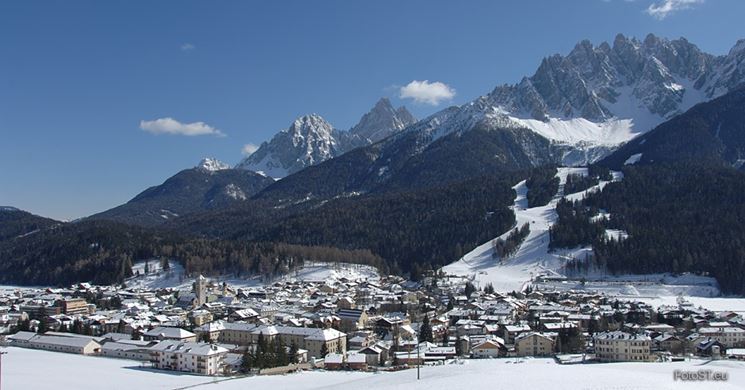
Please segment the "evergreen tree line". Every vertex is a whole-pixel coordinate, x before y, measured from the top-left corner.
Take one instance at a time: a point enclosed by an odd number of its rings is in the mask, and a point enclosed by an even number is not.
[[[418,280],[425,271],[438,268],[461,257],[477,246],[514,226],[515,217],[509,206],[513,201],[515,194],[510,181],[492,177],[485,177],[439,188],[420,191],[377,194],[364,198],[343,198],[328,202],[321,207],[287,218],[261,235],[262,239],[306,245],[324,245],[348,249],[367,249],[383,258],[392,273],[408,273],[412,279]]]
[[[549,203],[551,199],[555,196],[559,189],[560,179],[556,175],[557,171],[555,167],[543,167],[532,169],[526,182],[528,189],[527,197],[528,203],[528,207],[534,207],[543,206]]]
[[[719,164],[703,164],[699,162],[679,162],[641,166],[628,166],[624,168],[624,180],[606,185],[603,191],[588,196],[580,206],[562,203],[558,222],[551,231],[552,247],[592,244],[594,249],[593,265],[615,273],[649,273],[670,272],[674,273],[691,272],[715,277],[724,293],[745,294],[745,218],[745,173]],[[625,230],[629,238],[619,241],[606,239],[599,229],[602,225],[588,223],[593,211],[602,208],[612,214],[610,219],[601,223],[606,227]]]
[[[296,363],[298,358],[298,349],[297,345],[293,343],[288,349],[281,338],[275,338],[267,342],[263,334],[264,333],[260,333],[257,340],[257,343],[254,349],[248,348],[243,356],[241,367],[244,372],[249,372],[252,370],[286,366],[292,363]]]
[[[522,243],[529,234],[530,230],[529,224],[525,223],[522,227],[513,229],[505,239],[499,238],[495,239],[492,243],[494,252],[493,253],[493,258],[498,259],[503,259],[511,257],[519,248]]]
[[[598,214],[597,208],[591,208],[587,207],[581,202],[573,202],[562,198],[556,205],[556,210],[558,217],[557,221],[549,230],[549,250],[553,250],[557,248],[573,248],[579,246],[589,245],[601,240],[604,238],[604,228],[602,224],[598,222],[592,222],[590,218]]]
[[[599,178],[590,176],[586,176],[579,174],[569,174],[566,179],[564,187],[564,194],[570,194],[580,192],[586,190],[591,187],[599,183]]]
[[[370,265],[385,273],[389,270],[382,258],[365,249],[347,250],[324,246],[306,246],[273,242],[255,242],[181,237],[173,234],[159,235],[151,230],[103,221],[95,221],[91,223],[67,224],[59,228],[42,232],[23,238],[0,242],[0,282],[25,284],[66,285],[82,281],[90,281],[97,284],[119,284],[133,275],[132,271],[133,261],[141,259],[160,258],[164,269],[171,266],[167,259],[173,259],[182,264],[189,275],[201,274],[210,275],[229,272],[237,276],[263,275],[269,278],[288,272],[303,265],[305,261],[343,262]]]
[[[283,207],[260,206],[248,222],[241,218],[224,218],[227,214],[209,213],[210,226],[215,226],[215,235],[191,235],[187,225],[176,223],[157,228],[145,228],[101,220],[88,220],[65,224],[24,237],[0,240],[0,282],[22,284],[64,285],[85,281],[101,284],[120,283],[132,275],[132,263],[137,260],[154,258],[171,259],[182,264],[189,274],[233,273],[239,275],[261,274],[270,277],[290,271],[307,260],[336,262],[340,261],[372,265],[386,273],[407,274],[417,281],[425,271],[437,268],[459,258],[474,248],[514,226],[514,214],[509,208],[516,196],[511,187],[527,172],[510,171],[424,189],[393,191],[333,199],[304,208],[300,204]]]
[[[564,188],[564,194],[571,194],[586,190],[591,187],[596,185],[601,181],[612,181],[612,175],[610,169],[606,167],[598,165],[590,165],[588,168],[588,175],[570,174],[567,176]]]
[[[597,178],[598,180],[607,181],[612,181],[612,175],[611,171],[608,167],[601,165],[594,164],[588,166],[588,176],[593,178]]]

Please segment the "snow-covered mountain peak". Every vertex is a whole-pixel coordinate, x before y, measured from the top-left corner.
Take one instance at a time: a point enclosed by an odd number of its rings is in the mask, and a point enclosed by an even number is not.
[[[209,172],[213,172],[221,170],[231,169],[231,166],[216,159],[212,158],[203,158],[200,162],[195,168],[205,171]]]
[[[703,52],[695,45],[683,38],[671,40],[650,34],[641,41],[618,34],[612,44],[604,42],[596,46],[586,39],[577,43],[567,56],[556,54],[544,58],[533,75],[522,79],[518,84],[498,86],[489,95],[490,104],[499,107],[514,120],[557,143],[572,145],[582,143],[581,148],[592,148],[599,144],[606,149],[624,142],[683,112],[697,103],[716,97],[730,90],[745,79],[744,42],[738,42],[728,55],[717,57]],[[592,153],[598,158],[602,154]]]
[[[315,144],[328,148],[331,145],[335,145],[336,141],[333,136],[334,129],[332,125],[325,120],[324,118],[314,113],[296,118],[290,127],[284,131],[288,133],[292,138],[293,144],[295,146]]]
[[[307,166],[315,164],[333,157],[339,153],[339,144],[335,135],[336,131],[331,124],[316,113],[297,117],[288,128],[277,133],[269,142],[265,142],[252,154],[239,163],[235,168],[251,170],[275,178],[280,178],[297,171]]]
[[[745,53],[745,39],[741,39],[736,42],[736,43],[730,51],[729,50],[728,56],[738,56],[743,54],[741,53]]]
[[[357,125],[347,132],[336,129],[320,115],[313,113],[296,118],[289,127],[276,134],[269,142],[265,142],[252,154],[239,163],[235,168],[251,170],[275,178],[281,178],[307,167],[330,159],[352,149],[370,144],[402,130],[417,120],[403,107],[395,109],[387,98],[381,98],[369,112],[365,114]]]
[[[422,121],[406,130],[421,132],[419,148],[447,134],[466,131],[476,127],[495,130],[521,127],[529,129],[551,141],[559,150],[563,164],[585,164],[599,159],[620,145],[697,104],[727,92],[745,79],[745,59],[737,54],[745,51],[734,49],[726,56],[717,57],[703,52],[696,46],[683,38],[672,40],[649,34],[643,40],[618,34],[612,44],[604,42],[596,46],[587,40],[580,41],[566,56],[555,54],[544,58],[533,75],[522,79],[518,84],[498,86],[491,92],[453,110],[449,108]]]

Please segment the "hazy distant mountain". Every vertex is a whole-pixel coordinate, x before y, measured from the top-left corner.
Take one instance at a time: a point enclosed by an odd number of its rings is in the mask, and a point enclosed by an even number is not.
[[[196,167],[179,172],[160,185],[148,188],[123,205],[89,217],[89,219],[103,219],[148,226],[159,224],[173,218],[193,212],[225,207],[245,200],[273,182],[271,178],[250,171],[231,169],[229,165],[213,159],[204,159]]]
[[[41,230],[53,227],[61,224],[61,222],[51,219],[35,215],[17,208],[8,206],[0,206],[0,241],[19,237],[23,237],[37,232]]]

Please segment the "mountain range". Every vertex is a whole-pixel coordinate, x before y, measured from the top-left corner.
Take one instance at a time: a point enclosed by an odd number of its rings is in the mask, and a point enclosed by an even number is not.
[[[734,88],[745,79],[745,40],[740,41],[724,56],[715,56],[704,52],[684,38],[670,40],[649,35],[642,41],[619,34],[611,44],[604,42],[596,46],[586,40],[578,43],[567,56],[557,54],[544,58],[535,73],[516,84],[498,86],[489,93],[463,105],[446,108],[417,122],[404,106],[397,109],[384,97],[349,130],[338,130],[318,114],[303,115],[235,166],[236,170],[253,171],[265,176],[283,179],[274,183],[254,178],[260,184],[249,186],[226,182],[213,189],[202,184],[186,185],[186,174],[182,173],[168,180],[179,182],[181,186],[167,185],[168,192],[190,191],[175,197],[193,199],[179,207],[170,207],[167,202],[150,201],[154,192],[163,195],[165,188],[149,189],[126,204],[92,217],[151,225],[175,216],[229,205],[251,196],[286,204],[402,188],[414,188],[463,180],[496,171],[524,169],[550,164],[583,165],[599,161],[632,139],[641,140],[641,135],[699,103],[720,96]],[[241,174],[226,171],[211,178],[236,177]],[[137,208],[142,217],[131,218],[126,215]],[[235,194],[213,199],[216,194]],[[200,175],[192,175],[193,180],[201,180]]]
[[[677,185],[689,185],[705,172],[724,177],[728,186],[736,189],[745,160],[745,87],[745,40],[740,40],[725,56],[706,54],[684,38],[669,40],[649,34],[643,41],[618,35],[612,43],[579,42],[568,55],[545,57],[534,74],[513,85],[502,85],[463,105],[448,107],[418,121],[404,107],[394,108],[388,99],[382,99],[349,130],[339,130],[317,114],[302,115],[234,167],[209,158],[140,193],[125,204],[90,217],[76,225],[37,221],[25,215],[31,225],[17,225],[0,242],[0,254],[30,261],[39,257],[52,264],[80,261],[99,264],[115,253],[126,252],[122,259],[156,251],[161,235],[169,237],[168,254],[195,259],[204,257],[204,246],[215,245],[214,241],[282,243],[331,246],[344,249],[368,249],[385,260],[392,271],[413,273],[448,262],[511,226],[515,218],[509,207],[514,197],[512,185],[537,173],[552,178],[555,165],[592,165],[628,170],[660,164],[697,164],[715,169],[690,169],[691,175],[678,175],[678,183],[667,182],[645,170],[637,188],[659,185],[658,192],[668,192]],[[75,260],[74,251],[60,252],[58,246],[67,241],[80,245],[82,237],[95,237],[96,243],[107,242],[94,228],[117,235],[118,247]],[[37,229],[58,226],[55,234],[22,236]],[[54,248],[43,239],[54,237]],[[680,166],[665,165],[666,173]],[[121,243],[122,235],[136,238]],[[638,227],[647,219],[637,216]],[[136,237],[148,238],[139,246]],[[641,242],[635,250],[648,249]],[[622,185],[608,186],[612,191]]]
[[[260,147],[236,166],[237,169],[256,171],[275,178],[281,178],[311,166],[338,156],[355,148],[372,144],[400,131],[417,121],[414,116],[403,106],[395,110],[387,98],[381,98],[372,109],[361,118],[360,122],[347,131],[338,130],[318,114],[305,115],[298,118],[286,129],[279,132],[270,141],[262,143]]]

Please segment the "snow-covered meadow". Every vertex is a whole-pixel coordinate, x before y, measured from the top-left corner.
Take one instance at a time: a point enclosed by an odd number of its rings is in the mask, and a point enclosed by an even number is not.
[[[431,390],[467,388],[471,390],[486,389],[541,389],[562,390],[591,389],[740,389],[745,387],[745,362],[695,360],[673,363],[626,363],[559,365],[552,359],[515,359],[471,360],[437,366],[429,366],[421,368],[421,380],[416,380],[416,370],[374,373],[313,371],[287,375],[238,378],[216,378],[160,371],[144,368],[136,361],[83,356],[16,348],[6,348],[3,360],[3,389],[127,389],[208,389],[223,390],[255,388],[260,389],[368,389],[387,390],[402,389],[411,390],[422,389]],[[729,374],[728,382],[683,382],[673,380],[674,370],[696,371],[701,369],[724,372]]]

